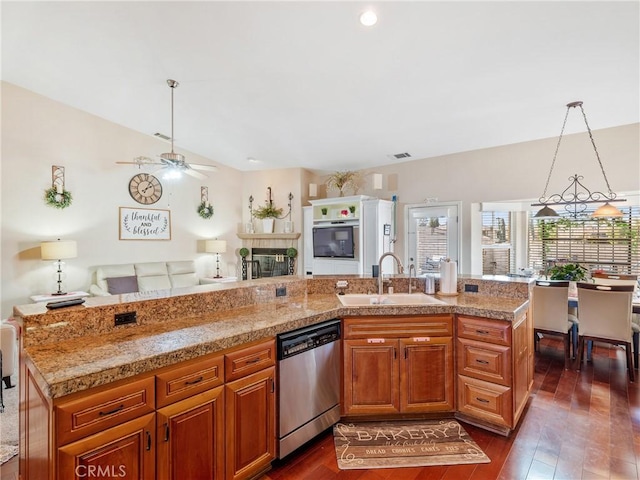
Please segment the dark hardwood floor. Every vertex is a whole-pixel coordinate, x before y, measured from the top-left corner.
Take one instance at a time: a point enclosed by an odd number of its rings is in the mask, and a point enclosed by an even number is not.
[[[548,337],[541,339],[540,352],[536,353],[535,375],[533,392],[526,411],[516,431],[508,439],[463,423],[465,429],[491,459],[489,464],[416,468],[360,470],[338,470],[331,432],[327,432],[292,454],[281,463],[277,462],[262,480],[329,480],[333,479],[366,480],[471,480],[564,479],[568,480],[589,479],[640,479],[640,396],[638,383],[628,383],[624,350],[620,348],[596,345],[592,363],[583,364],[581,371],[564,370],[562,341]]]
[[[333,479],[384,480],[471,480],[564,479],[568,480],[589,479],[640,479],[640,390],[637,383],[628,383],[624,350],[604,345],[595,345],[592,363],[583,364],[581,371],[564,370],[562,343],[558,340],[548,337],[542,339],[536,357],[534,390],[526,411],[516,431],[508,439],[463,423],[465,429],[492,460],[489,464],[416,468],[361,470],[338,470],[331,432],[326,432],[286,458],[284,462],[275,462],[274,467],[261,480],[329,480]],[[1,480],[17,480],[17,456],[1,467]]]

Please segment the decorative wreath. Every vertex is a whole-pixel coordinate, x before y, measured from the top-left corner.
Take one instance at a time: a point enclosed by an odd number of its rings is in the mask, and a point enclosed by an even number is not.
[[[71,192],[66,190],[61,193],[58,193],[55,187],[45,190],[45,195],[44,197],[46,204],[55,208],[63,209],[69,207],[72,202],[72,197]]]
[[[202,202],[199,206],[197,211],[200,217],[204,219],[208,219],[212,217],[214,213],[214,209],[212,205],[208,205],[204,202]]]

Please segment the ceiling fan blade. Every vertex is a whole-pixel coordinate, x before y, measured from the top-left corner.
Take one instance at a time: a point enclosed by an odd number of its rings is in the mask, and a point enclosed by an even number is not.
[[[218,171],[218,167],[211,165],[191,164],[188,165],[193,169],[207,171],[216,172]]]
[[[207,176],[192,169],[185,169],[184,172],[186,174],[199,179],[204,179],[208,178]]]

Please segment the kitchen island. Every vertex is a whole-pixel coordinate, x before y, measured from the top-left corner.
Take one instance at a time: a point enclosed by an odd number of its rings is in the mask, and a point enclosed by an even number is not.
[[[451,319],[451,341],[464,325],[489,325],[495,321],[506,332],[528,324],[528,282],[461,277],[460,291],[473,284],[479,292],[440,298],[442,305],[343,307],[335,294],[335,278],[282,277],[159,292],[87,299],[86,305],[48,312],[41,304],[15,307],[15,316],[22,325],[21,352],[21,405],[30,405],[21,411],[21,471],[26,478],[55,478],[58,471],[72,472],[105,443],[104,429],[119,430],[127,423],[133,432],[115,432],[123,438],[137,438],[136,478],[163,478],[171,461],[171,452],[155,455],[153,447],[169,436],[170,429],[159,424],[156,418],[170,418],[165,410],[198,397],[199,406],[228,420],[230,403],[240,408],[243,401],[255,401],[265,413],[257,424],[273,430],[273,396],[276,379],[273,339],[277,334],[334,318],[352,319],[360,317],[387,319],[395,317],[444,316]],[[265,433],[266,453],[257,455],[257,463],[240,461],[229,454],[235,433],[242,435],[242,425],[228,426],[219,417],[217,433],[227,440],[213,442],[212,459],[224,451],[227,466],[211,463],[224,478],[249,478],[268,467],[273,456],[270,431]],[[480,402],[505,402],[505,391],[519,390],[519,399],[527,397],[532,376],[531,347],[523,334],[523,344],[508,360],[522,367],[523,381],[507,388],[498,381],[491,382],[492,389],[500,386],[499,399],[478,397]],[[510,402],[511,418],[503,425],[474,414],[476,407],[467,404],[466,413],[452,409],[481,425],[511,429],[523,407]],[[458,409],[461,390],[485,391],[489,382],[480,375],[458,371]],[[349,293],[375,292],[375,278],[349,278]],[[174,379],[198,385],[160,403],[159,399]],[[114,315],[135,312],[136,324],[114,327]],[[406,278],[393,278],[395,291],[406,291]],[[467,338],[475,352],[486,352],[488,347],[472,343],[480,340]],[[250,368],[238,376],[229,375],[237,366]],[[118,410],[113,417],[102,407],[113,404]],[[43,430],[32,425],[35,417],[49,427]],[[489,341],[488,351],[505,350]],[[65,413],[69,416],[68,426],[60,426]],[[87,403],[87,398],[98,398],[99,404]],[[284,288],[285,296],[275,295]]]

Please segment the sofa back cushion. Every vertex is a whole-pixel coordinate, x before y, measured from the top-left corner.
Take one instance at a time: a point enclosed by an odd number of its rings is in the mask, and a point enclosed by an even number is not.
[[[119,265],[109,265],[97,267],[96,272],[96,283],[103,291],[107,292],[109,290],[106,278],[123,277],[132,276],[136,275],[135,269],[133,264],[123,264]]]
[[[151,262],[149,263],[139,263],[135,264],[135,274],[138,278],[138,286],[140,292],[155,290],[170,289],[171,285],[168,274],[167,267],[165,262]]]
[[[167,262],[167,268],[171,284],[173,288],[188,287],[194,286],[199,284],[199,280],[196,275],[195,269],[195,265],[193,261],[173,261],[171,262]]]
[[[111,277],[106,279],[108,287],[108,292],[113,295],[118,294],[134,293],[139,291],[138,289],[137,276],[128,276],[126,277]]]

